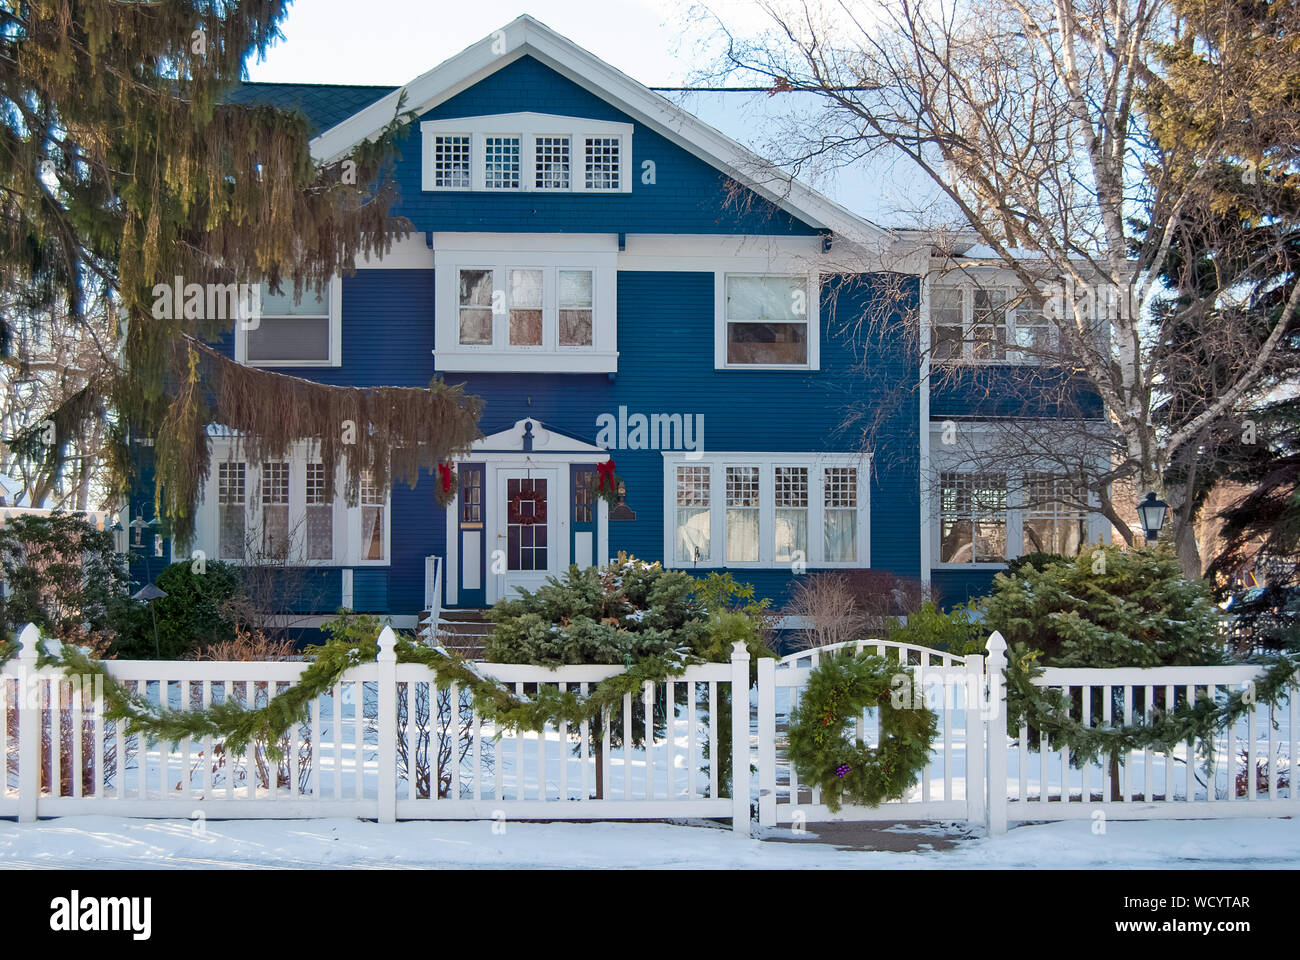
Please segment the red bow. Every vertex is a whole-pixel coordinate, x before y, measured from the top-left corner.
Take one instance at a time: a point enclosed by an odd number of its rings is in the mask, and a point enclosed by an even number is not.
[[[452,488],[452,469],[450,465],[445,463],[439,463],[438,468],[441,480],[443,493],[450,492]]]
[[[614,461],[611,459],[605,462],[597,464],[598,482],[598,490],[604,490],[606,482],[608,481],[610,491],[614,492]]]

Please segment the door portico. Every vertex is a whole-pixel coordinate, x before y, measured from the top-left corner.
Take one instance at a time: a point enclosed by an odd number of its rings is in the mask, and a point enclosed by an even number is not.
[[[457,462],[457,496],[446,512],[446,605],[452,607],[489,606],[504,597],[515,596],[519,588],[535,590],[550,576],[559,576],[571,563],[600,564],[608,561],[608,505],[600,500],[590,503],[582,490],[595,466],[610,458],[607,450],[547,428],[539,421],[530,417],[476,442],[467,456]]]

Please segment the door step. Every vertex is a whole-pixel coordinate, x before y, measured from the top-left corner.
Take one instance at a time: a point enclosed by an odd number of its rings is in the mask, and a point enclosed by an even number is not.
[[[486,618],[484,609],[442,609],[437,626],[437,639],[448,651],[469,659],[481,659],[486,638],[493,632],[494,624]],[[417,631],[423,634],[429,626],[429,616],[427,611],[420,615]]]

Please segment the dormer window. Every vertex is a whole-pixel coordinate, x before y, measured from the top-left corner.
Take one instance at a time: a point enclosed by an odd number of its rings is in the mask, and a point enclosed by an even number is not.
[[[607,193],[632,191],[629,164],[633,124],[531,113],[423,121],[424,155],[423,189],[427,191],[466,190],[492,192]]]

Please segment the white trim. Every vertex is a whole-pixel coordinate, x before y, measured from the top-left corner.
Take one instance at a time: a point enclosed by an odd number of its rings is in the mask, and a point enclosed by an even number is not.
[[[264,360],[252,361],[248,360],[247,339],[249,330],[255,327],[240,319],[235,320],[234,333],[234,360],[251,367],[282,368],[321,368],[342,366],[342,278],[337,275],[330,280],[327,288],[329,335],[329,358],[324,361],[309,360],[269,361]],[[278,315],[264,314],[257,318],[257,325],[263,320],[291,316],[304,319],[320,318],[319,314]]]
[[[529,112],[513,113],[421,121],[422,163],[421,186],[425,192],[461,192],[571,194],[609,195],[632,192],[631,169],[634,124]],[[464,136],[470,139],[470,185],[466,187],[447,187],[435,185],[434,172],[436,140],[440,136]],[[518,137],[520,144],[520,182],[517,188],[489,188],[486,183],[485,158],[485,141],[488,136]],[[536,186],[536,142],[539,137],[566,137],[569,141],[569,186],[565,188],[540,188]],[[588,138],[616,139],[619,144],[619,180],[617,189],[589,189],[586,185],[586,142]]]
[[[529,55],[625,112],[635,120],[747,186],[781,208],[815,227],[828,229],[878,252],[890,250],[899,239],[894,234],[856,215],[779,170],[743,146],[530,17],[525,15],[317,136],[311,144],[313,158],[326,163],[342,159],[357,143],[377,137],[395,118],[404,97],[407,108],[419,116],[522,56]],[[764,171],[765,181],[759,182],[754,171]]]
[[[386,253],[376,252],[374,259],[359,252],[354,261],[355,269],[418,269],[431,270],[435,267],[433,253],[429,244],[428,237],[424,232],[417,231],[395,239],[390,250]]]
[[[715,369],[745,371],[816,371],[820,369],[820,275],[817,271],[799,270],[782,271],[773,269],[753,271],[731,267],[714,271],[714,327]],[[806,364],[760,364],[728,363],[727,355],[726,280],[730,276],[780,276],[785,277],[806,276]]]
[[[775,544],[773,535],[775,527],[774,468],[782,465],[808,468],[808,555],[805,565],[810,568],[870,568],[870,498],[871,456],[857,453],[803,452],[782,453],[712,452],[702,457],[695,453],[664,451],[663,554],[665,567],[688,570],[724,568],[749,569],[793,569],[794,563],[774,560]],[[759,527],[759,561],[730,561],[725,558],[725,471],[728,466],[756,466],[760,468]],[[676,561],[676,470],[678,466],[708,467],[710,471],[710,558],[696,563]],[[853,562],[824,561],[824,481],[820,471],[827,467],[857,467],[857,534],[858,556]]]

